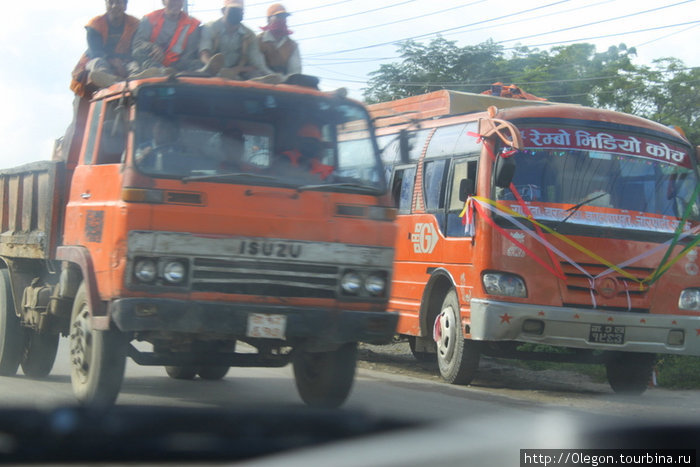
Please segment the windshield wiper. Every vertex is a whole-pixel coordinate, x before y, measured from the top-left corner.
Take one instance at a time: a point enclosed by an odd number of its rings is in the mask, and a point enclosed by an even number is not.
[[[270,176],[271,175],[256,174],[244,172],[233,172],[229,173],[222,173],[210,174],[194,175],[181,178],[182,182],[196,181],[216,179],[221,178],[238,177],[253,178],[265,180],[271,180],[276,182],[280,181],[278,177]]]
[[[365,193],[375,194],[379,194],[381,192],[376,188],[361,184],[344,182],[342,183],[318,184],[302,185],[297,188],[298,191],[317,190],[331,189],[340,188],[347,188],[356,189],[361,191]]]
[[[595,196],[587,199],[586,199],[571,207],[565,210],[570,212],[564,219],[560,221],[554,229],[555,231],[571,217],[582,207],[606,195],[607,195],[606,191]]]

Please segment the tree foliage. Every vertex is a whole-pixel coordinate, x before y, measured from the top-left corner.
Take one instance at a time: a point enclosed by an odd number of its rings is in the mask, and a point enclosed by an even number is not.
[[[515,84],[528,92],[550,100],[615,110],[647,118],[663,124],[681,127],[693,144],[700,144],[700,68],[687,68],[680,59],[664,58],[654,61],[651,66],[635,64],[636,50],[621,44],[598,53],[594,45],[583,43],[555,47],[547,51],[520,47],[506,53],[503,47],[490,40],[479,44],[460,47],[455,42],[439,37],[426,44],[407,41],[399,45],[400,61],[382,65],[372,73],[363,97],[370,104],[445,89],[479,93],[489,88],[491,83]]]

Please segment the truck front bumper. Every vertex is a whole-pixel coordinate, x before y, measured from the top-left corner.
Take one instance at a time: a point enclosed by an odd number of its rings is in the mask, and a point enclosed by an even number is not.
[[[343,310],[314,309],[266,305],[191,301],[169,299],[126,298],[113,301],[110,305],[110,317],[117,328],[124,332],[144,332],[148,331],[216,335],[228,338],[242,338],[249,337],[249,320],[252,315],[285,315],[284,339],[289,341],[302,340],[310,340],[318,344],[326,344],[335,345],[350,342],[363,342],[377,344],[388,343],[394,335],[398,319],[398,314],[386,312],[371,312]]]
[[[472,339],[491,341],[515,341],[544,344],[555,346],[600,350],[611,350],[700,356],[700,317],[693,316],[648,314],[533,305],[478,299],[472,299],[471,304],[471,317],[470,330]],[[620,343],[591,342],[592,325],[598,329],[602,326],[615,327],[625,335]]]

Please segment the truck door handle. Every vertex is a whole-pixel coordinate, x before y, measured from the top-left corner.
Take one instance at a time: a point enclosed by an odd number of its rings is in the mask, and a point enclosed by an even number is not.
[[[83,193],[80,195],[82,199],[89,199],[91,196],[91,194],[89,193]]]

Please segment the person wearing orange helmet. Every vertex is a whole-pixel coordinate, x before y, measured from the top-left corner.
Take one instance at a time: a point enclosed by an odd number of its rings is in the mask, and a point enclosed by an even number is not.
[[[293,149],[282,152],[283,158],[280,164],[284,170],[280,173],[294,177],[308,179],[305,181],[314,180],[325,180],[329,178],[334,170],[334,166],[325,164],[322,161],[327,144],[323,139],[322,133],[317,125],[308,123],[301,126],[297,133],[297,147]]]
[[[292,33],[287,26],[287,19],[290,15],[282,4],[276,3],[270,6],[267,11],[267,25],[261,28],[263,31],[258,37],[260,49],[264,55],[267,66],[275,72],[285,76],[296,74],[300,74],[302,70],[300,54],[298,44],[289,37]]]
[[[217,75],[225,78],[234,79],[248,79],[256,77],[269,75],[272,73],[265,64],[265,60],[259,49],[254,32],[242,23],[244,12],[244,0],[224,0],[222,11],[222,17],[217,20],[208,23],[203,27],[201,40],[199,46],[199,55],[202,62],[209,63],[213,56],[218,54],[223,56],[223,66]]]

